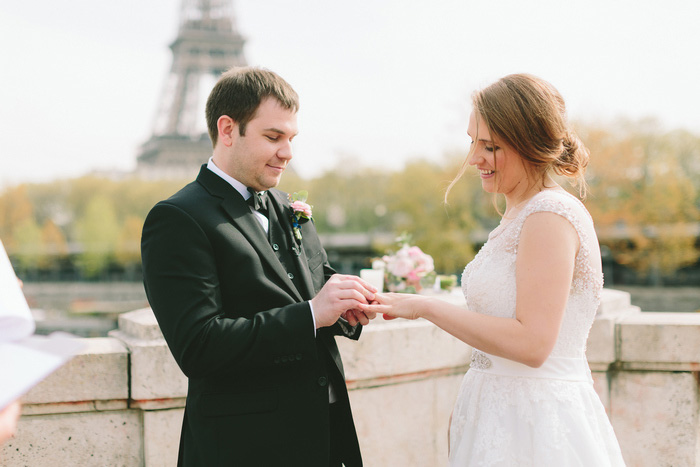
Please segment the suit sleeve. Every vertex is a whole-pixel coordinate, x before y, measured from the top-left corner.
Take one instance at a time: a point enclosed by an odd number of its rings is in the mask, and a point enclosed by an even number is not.
[[[315,350],[312,319],[307,302],[294,303],[281,307],[249,314],[242,310],[235,315],[248,317],[230,318],[223,314],[221,287],[246,287],[247,284],[219,284],[218,264],[215,250],[199,224],[187,213],[178,207],[167,203],[159,203],[150,212],[145,222],[142,239],[142,258],[144,283],[148,299],[171,351],[183,372],[190,378],[270,366],[279,355],[301,355],[315,358]]]
[[[358,340],[362,331],[362,325],[358,323],[354,326],[350,326],[348,322],[342,318],[338,318],[340,319],[333,325],[329,327],[329,331],[333,335],[343,336],[354,340]],[[336,274],[336,271],[333,269],[328,260],[327,254],[323,248],[321,247],[323,262],[324,283],[328,281],[332,275]],[[314,225],[313,234],[317,236]]]

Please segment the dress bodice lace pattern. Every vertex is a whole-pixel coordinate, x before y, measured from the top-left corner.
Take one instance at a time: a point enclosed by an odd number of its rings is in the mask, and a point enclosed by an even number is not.
[[[513,219],[505,219],[491,232],[486,243],[465,269],[462,278],[462,286],[468,309],[483,314],[500,317],[515,318],[516,292],[515,268],[520,234],[527,217],[536,212],[552,212],[567,219],[578,233],[580,246],[575,261],[574,274],[559,336],[548,360],[539,370],[518,363],[495,357],[474,349],[470,369],[465,375],[453,413],[450,431],[450,466],[613,466],[624,465],[618,444],[601,402],[593,388],[585,357],[586,341],[600,302],[603,280],[599,247],[592,220],[588,212],[579,200],[562,190],[546,190],[534,195]]]

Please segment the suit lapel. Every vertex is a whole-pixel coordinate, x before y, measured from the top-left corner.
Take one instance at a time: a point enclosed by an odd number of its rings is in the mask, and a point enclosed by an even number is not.
[[[297,267],[298,271],[301,276],[301,284],[304,289],[300,291],[304,298],[308,300],[314,297],[315,293],[306,255],[305,251],[300,241],[299,243],[294,236],[291,221],[292,212],[286,199],[282,193],[276,190],[270,190],[268,193],[271,206],[276,212],[279,224],[287,237],[287,241],[289,245],[293,245],[295,250],[291,252]]]
[[[298,301],[303,300],[299,292],[290,279],[273,251],[262,227],[239,192],[218,176],[203,166],[197,179],[212,195],[222,199],[221,206],[233,225],[235,225],[257,252],[262,261],[266,262],[291,295]]]

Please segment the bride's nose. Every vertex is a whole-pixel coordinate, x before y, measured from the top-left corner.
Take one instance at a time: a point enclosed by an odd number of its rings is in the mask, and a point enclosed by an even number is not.
[[[471,148],[467,160],[468,164],[473,166],[477,165],[480,158],[477,154],[477,152]]]

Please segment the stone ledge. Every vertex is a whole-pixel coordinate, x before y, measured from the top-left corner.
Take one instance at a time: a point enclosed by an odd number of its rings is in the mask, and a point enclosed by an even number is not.
[[[700,313],[645,312],[628,316],[619,322],[619,343],[620,347],[619,360],[625,365],[655,365],[659,363],[686,364],[697,364],[700,360]]]
[[[425,320],[420,319],[413,321],[400,320],[395,322],[366,326],[359,341],[353,341],[342,338],[336,338],[344,363],[346,379],[352,381],[367,380],[395,375],[413,374],[436,369],[462,367],[469,363],[471,355],[471,347]],[[400,354],[402,358],[392,358]]]
[[[593,364],[597,368],[606,367],[615,362],[617,358],[616,341],[616,324],[618,320],[617,316],[603,315],[598,315],[594,321],[588,336],[586,350],[586,357],[592,369]]]
[[[684,372],[625,371],[617,373],[611,391],[611,407],[610,418],[621,446],[626,463],[631,466],[693,466],[700,465],[700,440],[699,434],[700,409],[698,395],[698,382],[695,375]]]
[[[639,307],[631,305],[631,297],[628,292],[612,289],[604,288],[602,291],[601,302],[598,310],[598,314],[601,315],[613,314],[630,310],[635,311],[640,311]]]
[[[185,408],[186,397],[181,397],[179,398],[160,399],[140,400],[133,400],[129,401],[130,408],[136,408],[148,411],[156,411],[170,409]]]
[[[352,380],[345,380],[349,391],[402,384],[413,382],[457,375],[462,376],[468,371],[470,365],[463,365],[465,366],[430,370],[415,373],[395,375],[365,379],[356,381]]]
[[[22,407],[22,415],[43,415],[67,413],[94,412],[121,410],[128,409],[128,401],[125,399],[119,399],[117,400],[94,400],[70,402],[64,402],[40,404],[24,404]]]
[[[34,413],[40,413],[41,407],[48,408],[47,404],[68,403],[77,409],[82,404],[100,401],[126,400],[129,396],[129,386],[128,369],[129,351],[121,342],[112,338],[85,338],[80,340],[84,343],[83,349],[66,364],[50,375],[26,394],[22,399],[25,409]],[[32,405],[38,406],[30,409]]]
[[[148,467],[173,466],[177,465],[180,435],[184,413],[184,409],[179,409],[150,411],[144,412],[143,417],[144,447],[144,466]]]
[[[120,317],[120,325],[125,324],[124,330],[111,331],[109,335],[122,341],[130,351],[130,397],[131,401],[166,400],[187,397],[187,379],[175,361],[160,331],[157,336],[152,331],[149,315],[155,320],[150,309],[145,309],[134,312],[126,313]],[[148,339],[139,336],[156,337]]]
[[[87,339],[84,351],[25,396],[24,412],[17,437],[0,448],[0,456],[8,467],[27,465],[140,465],[152,467],[175,463],[186,391],[185,380],[171,356],[149,308],[121,315],[120,328],[109,338]],[[700,465],[700,403],[697,380],[700,370],[700,313],[641,313],[629,303],[628,293],[606,290],[588,342],[588,356],[596,390],[609,414],[629,465]],[[338,339],[347,371],[348,385],[363,452],[368,465],[444,465],[446,461],[446,426],[463,374],[467,369],[471,348],[426,321],[385,321],[380,318],[366,328],[359,342]],[[387,442],[396,443],[397,449],[387,449]],[[457,301],[457,294],[445,298]],[[396,434],[387,441],[386,433]]]
[[[132,337],[144,340],[151,340],[164,339],[154,314],[150,308],[144,308],[142,309],[120,314],[118,321],[118,326],[119,330]]]
[[[113,411],[41,415],[21,417],[16,436],[0,448],[3,466],[139,466],[143,465],[143,443],[141,413],[134,410],[119,410]]]
[[[601,303],[589,334],[587,342],[586,356],[592,370],[605,371],[609,365],[618,360],[619,354],[618,323],[628,317],[641,313],[641,308],[631,305],[630,299],[630,293],[611,289],[602,289]]]
[[[370,467],[379,466],[447,466],[447,435],[449,418],[463,377],[463,374],[432,378],[385,386],[379,386],[350,392],[349,396],[365,465]]]
[[[700,363],[696,362],[623,362],[618,366],[618,370],[630,371],[655,372],[677,372],[696,373],[700,372]]]

